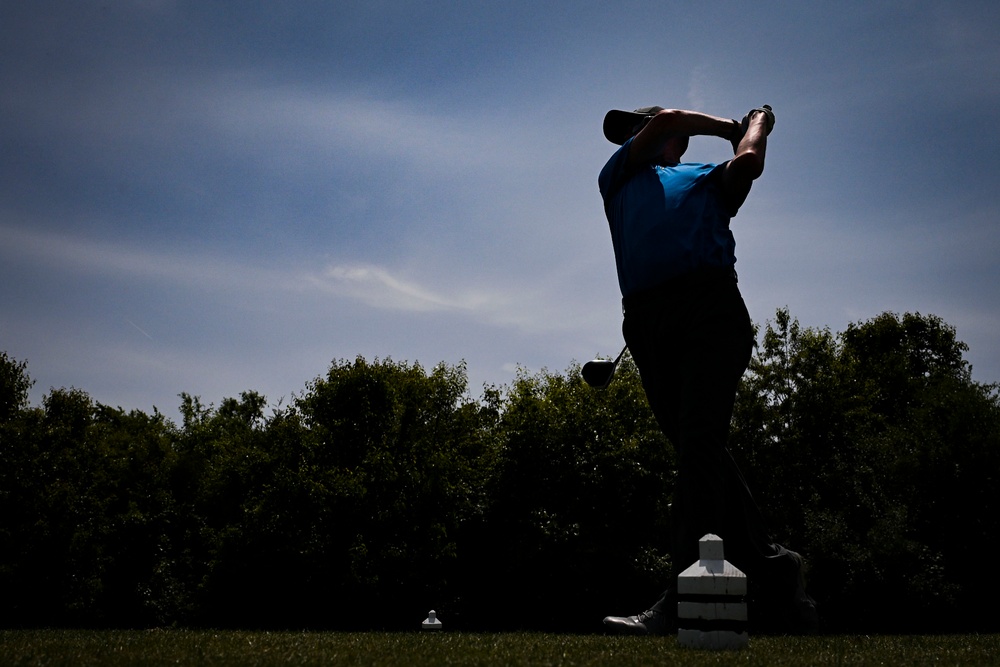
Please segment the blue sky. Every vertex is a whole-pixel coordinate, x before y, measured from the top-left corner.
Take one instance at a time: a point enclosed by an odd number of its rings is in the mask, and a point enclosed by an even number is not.
[[[622,343],[616,273],[596,179],[613,148],[600,133],[605,111],[657,104],[740,118],[749,108],[769,102],[777,113],[765,173],[734,223],[741,287],[755,322],[763,323],[784,305],[802,325],[839,330],[885,311],[936,314],[957,329],[979,382],[1000,381],[1000,41],[1000,5],[994,2],[418,2],[189,2],[165,0],[50,2],[0,2],[0,349],[28,364],[34,404],[53,387],[80,387],[101,403],[174,415],[183,391],[212,404],[250,389],[285,403],[336,359],[389,358],[424,365],[466,363],[473,397],[487,384],[510,384],[519,365],[531,372],[618,353]],[[696,137],[686,158],[711,162],[728,158],[726,141]]]

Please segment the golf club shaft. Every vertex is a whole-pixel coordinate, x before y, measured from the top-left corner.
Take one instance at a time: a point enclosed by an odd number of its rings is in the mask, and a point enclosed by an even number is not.
[[[616,368],[620,360],[623,356],[628,347],[627,344],[626,344],[621,351],[617,357],[614,362]]]

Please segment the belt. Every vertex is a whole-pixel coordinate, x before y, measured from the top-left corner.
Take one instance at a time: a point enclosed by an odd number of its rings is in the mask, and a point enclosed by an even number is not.
[[[673,278],[657,286],[638,291],[622,298],[622,313],[648,305],[653,304],[678,293],[691,290],[704,285],[727,281],[738,282],[737,272],[733,266],[720,268],[716,267],[701,269]]]

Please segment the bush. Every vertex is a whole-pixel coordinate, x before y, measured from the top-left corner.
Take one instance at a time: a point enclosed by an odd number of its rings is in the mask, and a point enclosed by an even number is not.
[[[669,568],[667,520],[668,499],[673,477],[671,452],[644,399],[635,366],[625,357],[609,389],[595,392],[580,379],[579,366],[571,366],[564,375],[545,372],[533,377],[522,373],[506,396],[499,427],[502,456],[490,493],[492,503],[488,523],[488,539],[484,544],[493,608],[502,616],[493,622],[533,623],[561,630],[591,626],[611,609],[644,604],[664,586]],[[531,609],[531,617],[522,619],[518,610]]]
[[[511,387],[486,387],[479,400],[469,397],[465,368],[367,360],[336,361],[288,405],[268,409],[266,397],[251,391],[206,407],[197,397],[181,394],[182,422],[103,406],[79,389],[53,389],[37,408],[29,406],[27,365],[1,355],[0,370],[0,624],[144,626],[171,624],[267,628],[403,629],[436,608],[452,628],[558,630],[594,628],[607,613],[629,613],[649,603],[667,582],[669,505],[675,472],[674,454],[648,409],[636,369],[626,355],[607,391],[586,387],[575,363],[563,373],[521,371]],[[995,553],[1000,532],[995,488],[1000,467],[1000,409],[997,386],[974,383],[953,329],[934,316],[886,314],[838,333],[801,328],[784,309],[762,329],[760,347],[739,389],[730,445],[779,541],[803,553],[811,564],[810,588],[831,631],[997,630],[987,605],[999,591],[977,564]]]
[[[1000,469],[1000,412],[995,385],[975,384],[962,354],[967,349],[940,318],[886,313],[867,323],[852,325],[836,339],[827,331],[801,330],[785,311],[779,311],[775,323],[766,325],[762,347],[746,377],[737,404],[733,449],[746,466],[752,488],[759,489],[775,522],[776,537],[802,550],[812,564],[811,590],[822,603],[825,617],[835,629],[925,630],[968,629],[992,624],[986,605],[996,591],[996,584],[982,581],[968,555],[995,553],[998,539],[995,500],[986,497]]]

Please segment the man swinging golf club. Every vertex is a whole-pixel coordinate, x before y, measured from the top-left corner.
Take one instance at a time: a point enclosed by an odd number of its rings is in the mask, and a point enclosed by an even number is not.
[[[678,468],[671,511],[671,541],[674,576],[698,559],[698,540],[709,532],[724,539],[726,558],[747,574],[751,587],[750,614],[779,632],[806,632],[816,630],[815,604],[804,592],[801,556],[772,542],[759,510],[726,446],[738,383],[748,365],[755,340],[751,320],[737,284],[735,241],[729,225],[764,169],[767,138],[776,121],[770,106],[752,109],[741,122],[691,111],[646,106],[631,112],[611,110],[604,119],[604,136],[619,147],[600,173],[599,184],[610,228],[623,304],[625,342],[638,369],[647,399],[661,429],[675,447]],[[675,631],[677,599],[672,584],[656,603],[641,615],[604,618],[608,630],[632,634],[664,634]],[[721,164],[681,163],[691,135],[715,136],[731,142],[735,157]]]

